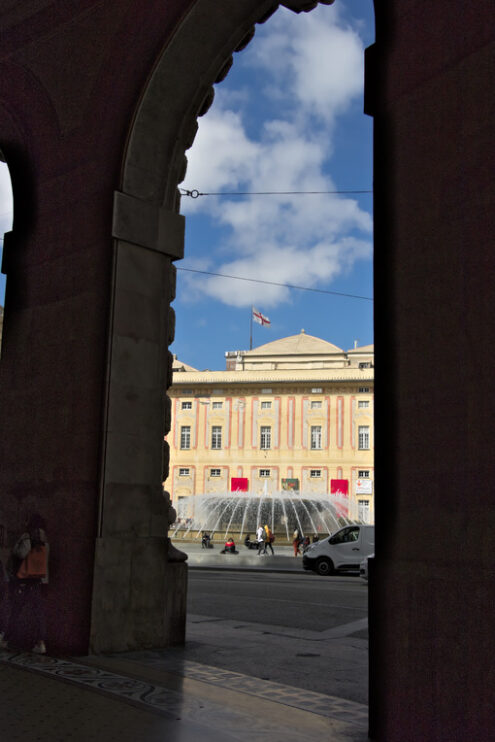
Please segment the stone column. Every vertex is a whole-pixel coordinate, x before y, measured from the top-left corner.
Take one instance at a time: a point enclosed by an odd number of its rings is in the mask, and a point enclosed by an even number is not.
[[[92,609],[91,650],[95,652],[166,646],[184,641],[187,573],[184,557],[169,545],[167,530],[175,516],[168,494],[163,492],[161,484],[168,475],[168,447],[163,438],[170,429],[170,401],[165,391],[171,383],[171,356],[167,346],[173,341],[175,318],[170,303],[175,297],[175,268],[171,262],[183,256],[184,217],[117,191],[114,202],[113,235],[115,239],[112,311],[110,321],[107,391],[105,410],[103,453]]]

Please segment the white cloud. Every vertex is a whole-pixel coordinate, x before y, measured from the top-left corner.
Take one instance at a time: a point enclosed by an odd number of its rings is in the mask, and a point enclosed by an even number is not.
[[[224,89],[209,113],[199,121],[199,131],[193,147],[188,153],[189,165],[184,187],[205,192],[252,191],[332,191],[337,189],[329,173],[335,121],[362,92],[363,46],[356,32],[341,21],[339,13],[331,7],[298,16],[288,12],[278,12],[248,49],[247,63],[262,70],[267,90],[274,90],[277,98],[276,116],[268,117],[248,134],[243,114],[233,108],[228,89]],[[215,225],[223,227],[221,244],[207,256],[208,269],[216,272],[308,286],[324,286],[353,267],[354,261],[371,257],[371,216],[360,208],[356,199],[327,195],[291,195],[236,197],[201,197],[195,200],[183,198],[183,214],[204,213]],[[257,302],[268,308],[289,299],[289,292],[286,288],[196,275],[183,273],[188,296],[209,295],[237,308]],[[249,98],[243,90],[242,105]],[[189,258],[184,265],[194,266]]]
[[[219,110],[217,106],[205,117],[199,120],[199,131],[192,149],[188,152],[188,166],[186,182],[194,185],[193,187],[199,190],[217,191],[224,188],[237,189],[241,183],[252,179],[252,174],[248,171],[250,164],[259,158],[259,145],[255,142],[249,140],[245,133],[239,113],[228,110]]]
[[[6,164],[0,161],[0,239],[0,263],[3,255],[3,235],[12,229],[12,220],[13,206],[11,186],[10,175]],[[0,275],[0,304],[4,304],[4,297],[5,277]]]
[[[350,268],[356,259],[369,257],[371,248],[368,242],[351,238],[343,238],[339,243],[323,242],[301,249],[300,245],[281,246],[276,244],[265,245],[263,250],[245,258],[241,258],[219,266],[217,272],[227,275],[257,279],[301,286],[313,287],[322,281],[326,283]],[[198,279],[191,273],[192,278],[189,287],[194,287],[211,297],[216,298],[231,306],[239,307],[260,303],[269,308],[289,299],[290,290],[284,287],[266,284],[212,277]]]
[[[0,233],[1,235],[12,228],[12,212],[13,206],[11,185],[10,176],[7,165],[4,163],[0,162]]]
[[[317,115],[329,123],[340,113],[348,108],[354,98],[362,93],[364,68],[362,43],[357,32],[341,20],[338,6],[327,8],[321,7],[310,13],[298,16],[286,11],[281,11],[274,16],[271,33],[262,36],[259,44],[252,46],[251,64],[269,69],[273,77],[270,90],[275,85],[286,88],[296,104],[307,114]]]

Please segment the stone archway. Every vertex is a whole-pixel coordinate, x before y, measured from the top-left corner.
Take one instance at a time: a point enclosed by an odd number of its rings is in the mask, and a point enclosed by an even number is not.
[[[191,145],[197,130],[197,118],[206,112],[214,99],[213,83],[224,79],[232,63],[232,53],[243,49],[254,35],[254,23],[264,22],[280,5],[271,1],[243,0],[239,2],[198,0],[188,12],[156,64],[133,121],[124,158],[121,189],[114,194],[113,233],[115,244],[103,471],[102,475],[92,618],[92,648],[99,651],[139,644],[132,615],[119,629],[115,625],[105,586],[130,597],[131,605],[147,602],[147,630],[140,624],[139,632],[149,631],[145,641],[154,645],[180,641],[184,634],[186,576],[177,554],[165,556],[162,538],[172,517],[170,502],[163,498],[160,484],[168,475],[168,449],[160,444],[170,427],[170,403],[164,392],[171,382],[171,357],[167,349],[174,337],[174,313],[169,304],[174,300],[176,273],[173,262],[184,255],[184,217],[178,214],[180,199],[177,187],[186,172],[185,152]],[[117,575],[111,565],[124,559],[132,572],[132,565],[145,558],[149,561],[147,584]],[[312,9],[319,3],[303,0],[289,0],[281,4],[297,12]],[[157,600],[153,609],[145,596],[158,595],[162,584],[166,584],[166,608]],[[143,517],[151,522],[151,536],[144,540]],[[116,533],[116,522],[124,523]]]
[[[182,70],[175,78],[180,88],[188,77],[189,53],[182,57],[173,42],[196,12],[228,7],[213,0],[171,0],[146,4],[123,0],[59,3],[49,0],[42,3],[1,3],[0,143],[12,169],[16,200],[21,192],[27,199],[3,257],[9,273],[1,367],[0,512],[13,537],[27,508],[43,508],[50,517],[53,551],[49,604],[50,646],[69,653],[86,653],[93,595],[92,639],[96,647],[144,646],[168,636],[174,609],[180,614],[166,560],[167,507],[160,491],[162,454],[160,442],[148,461],[132,457],[147,439],[147,425],[161,435],[166,427],[165,388],[167,343],[174,322],[168,306],[174,290],[172,259],[181,253],[181,223],[174,194],[183,162],[181,151],[194,135],[194,118],[227,57],[271,3],[236,0],[209,30],[219,45],[190,91],[196,111],[172,93],[166,104],[177,125],[168,135],[169,150],[147,156],[150,172],[171,172],[154,191],[133,190],[130,163],[139,171],[144,159],[131,157],[137,143],[142,156],[148,143],[136,134],[149,113],[144,94],[119,180],[129,121],[154,64],[175,47]],[[376,739],[409,741],[495,738],[493,671],[487,660],[493,653],[493,495],[491,489],[495,424],[490,354],[495,335],[492,307],[495,266],[493,186],[493,3],[438,0],[428,11],[420,0],[383,0],[376,4],[376,45],[366,53],[366,110],[375,116],[375,173],[376,401],[376,483],[384,494],[377,503],[377,535],[382,551],[370,572],[371,723]],[[161,267],[156,275],[142,256],[147,251]],[[156,304],[156,281],[169,292],[163,302]],[[237,31],[230,35],[224,24],[237,13]],[[111,240],[112,194],[118,188],[113,215],[115,243]],[[151,627],[147,615],[159,616],[158,629]],[[111,374],[104,384],[107,358]],[[92,568],[96,536],[96,572]]]

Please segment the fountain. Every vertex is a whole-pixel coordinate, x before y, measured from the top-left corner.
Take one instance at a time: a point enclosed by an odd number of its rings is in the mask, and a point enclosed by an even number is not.
[[[291,542],[293,530],[297,527],[301,535],[323,534],[332,533],[344,526],[358,521],[350,519],[348,513],[349,499],[340,495],[322,495],[284,491],[269,494],[266,490],[261,494],[249,492],[235,492],[227,494],[204,494],[194,495],[181,499],[178,511],[178,519],[171,529],[171,538],[197,539],[203,531],[224,536],[235,533],[240,540],[244,534],[253,534],[259,524],[267,524],[274,534]]]

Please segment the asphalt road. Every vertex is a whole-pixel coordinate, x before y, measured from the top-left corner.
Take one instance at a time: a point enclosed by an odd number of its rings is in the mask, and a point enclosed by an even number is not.
[[[224,573],[190,570],[189,575],[188,613],[238,621],[248,620],[254,623],[269,624],[282,627],[323,631],[364,618],[367,614],[367,585],[358,577],[321,577],[311,572],[288,574],[233,572]]]
[[[367,628],[367,584],[358,577],[320,577],[311,573],[273,573],[261,572],[189,570],[187,637],[185,648],[175,650],[178,655],[190,660],[256,677],[261,681],[270,680],[365,704],[367,700],[368,651]]]

